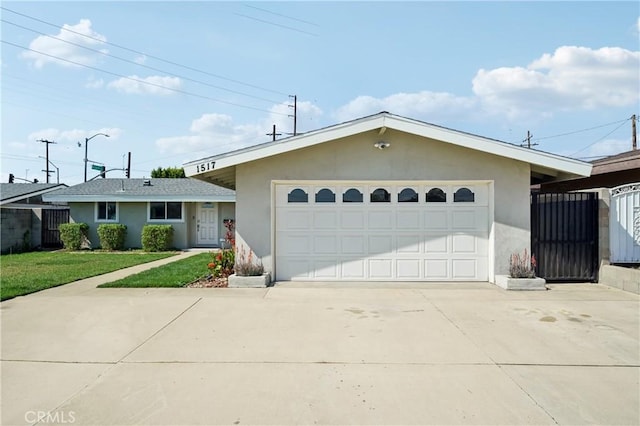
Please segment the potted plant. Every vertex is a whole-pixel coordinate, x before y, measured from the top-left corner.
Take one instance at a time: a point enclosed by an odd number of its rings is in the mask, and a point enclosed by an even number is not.
[[[228,287],[243,287],[247,288],[266,287],[271,283],[271,278],[269,273],[264,271],[264,267],[258,258],[257,262],[251,249],[247,256],[243,246],[241,247],[236,256],[235,266],[233,270],[236,272],[228,277]]]
[[[536,261],[534,255],[529,256],[526,248],[521,256],[520,252],[512,254],[510,258],[509,275],[496,275],[496,284],[501,287],[508,290],[546,290],[546,281],[542,278],[536,277],[535,273]]]

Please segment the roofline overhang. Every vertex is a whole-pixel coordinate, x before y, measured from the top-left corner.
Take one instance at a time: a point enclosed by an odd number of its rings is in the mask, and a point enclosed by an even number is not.
[[[564,176],[585,177],[590,175],[593,164],[553,154],[522,147],[505,142],[438,126],[383,112],[378,114],[343,123],[296,136],[266,143],[185,163],[183,167],[187,176],[204,180],[210,180],[207,176],[215,177],[219,171],[245,163],[266,158],[357,134],[374,130],[391,129],[404,132],[503,157],[529,163],[533,169],[553,171]]]
[[[56,191],[62,188],[69,187],[65,184],[56,184],[56,186],[48,187],[50,188],[41,189],[28,193],[24,193],[20,195],[6,199],[0,200],[0,205],[4,205],[27,198],[46,194],[53,191]]]
[[[109,202],[164,202],[235,202],[235,195],[202,196],[169,196],[162,195],[139,197],[134,196],[120,195],[77,195],[69,196],[52,194],[52,195],[42,199],[48,202],[58,201],[56,202]]]

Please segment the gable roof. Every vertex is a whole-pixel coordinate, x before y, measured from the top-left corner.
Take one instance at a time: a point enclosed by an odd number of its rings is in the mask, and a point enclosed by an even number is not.
[[[208,180],[229,188],[235,188],[235,166],[245,163],[316,145],[333,140],[377,129],[381,135],[388,128],[507,158],[531,164],[532,179],[542,181],[584,176],[588,176],[591,171],[591,164],[557,155],[522,147],[505,142],[455,130],[384,112],[320,129],[303,134],[257,145],[246,148],[185,163],[183,167],[187,176]]]
[[[27,198],[39,196],[68,186],[64,184],[44,183],[2,183],[0,186],[0,205],[3,205],[16,202]]]
[[[70,187],[45,196],[45,201],[76,202],[115,201],[128,202],[169,201],[196,202],[235,202],[235,192],[200,180],[184,178],[120,179],[108,179],[97,179]],[[145,185],[145,181],[149,181],[151,185]]]

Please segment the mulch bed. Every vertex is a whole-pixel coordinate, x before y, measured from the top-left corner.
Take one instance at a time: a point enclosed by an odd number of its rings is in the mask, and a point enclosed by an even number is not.
[[[210,276],[209,277],[205,277],[185,285],[185,287],[190,288],[224,288],[228,287],[228,282],[227,278],[214,278]]]

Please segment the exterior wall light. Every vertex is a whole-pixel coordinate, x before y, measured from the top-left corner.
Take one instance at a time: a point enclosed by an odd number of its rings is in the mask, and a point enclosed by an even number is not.
[[[382,150],[386,149],[386,148],[390,147],[391,144],[388,142],[383,141],[379,141],[374,144],[374,147],[379,149]]]

